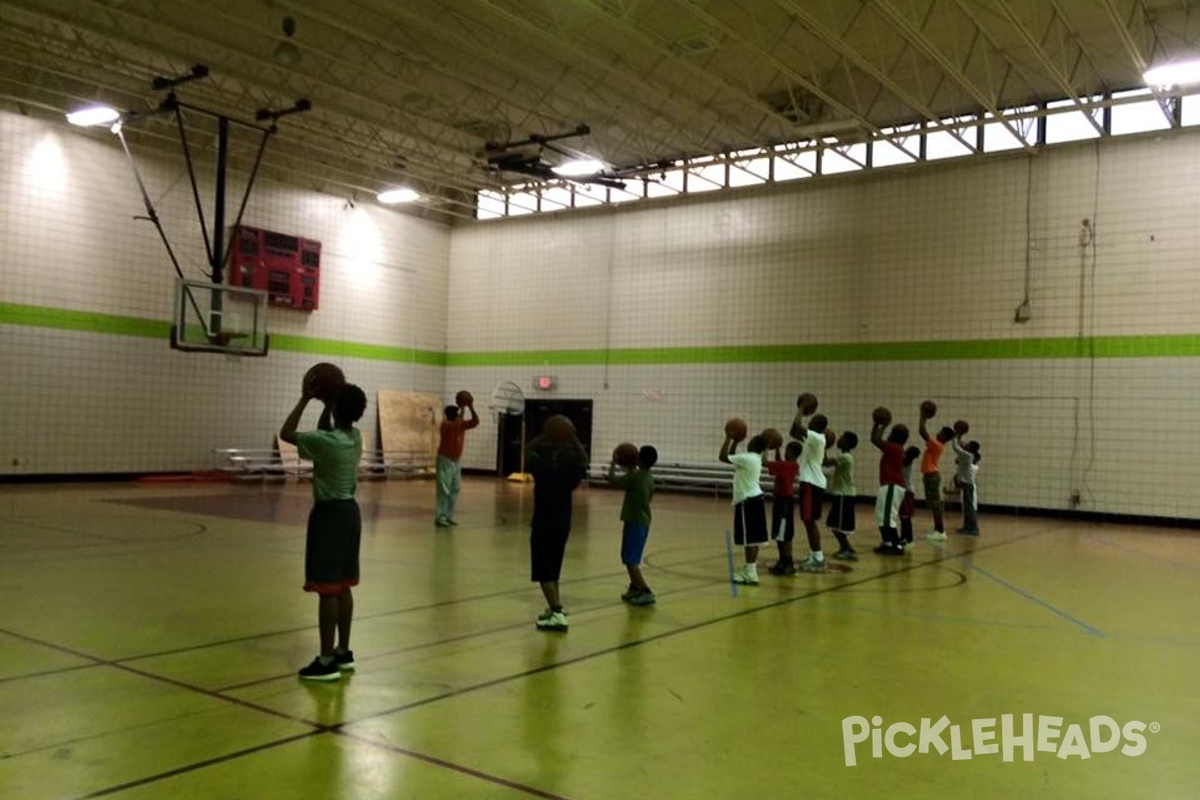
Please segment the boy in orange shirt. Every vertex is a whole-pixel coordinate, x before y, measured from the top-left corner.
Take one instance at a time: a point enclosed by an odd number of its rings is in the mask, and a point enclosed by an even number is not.
[[[931,541],[945,541],[947,537],[945,531],[943,504],[941,492],[940,460],[947,443],[956,437],[954,430],[947,426],[943,426],[934,437],[927,430],[927,421],[933,417],[927,413],[928,409],[923,405],[920,411],[919,434],[926,444],[921,463],[921,470],[926,502],[933,516],[934,530],[926,537]]]

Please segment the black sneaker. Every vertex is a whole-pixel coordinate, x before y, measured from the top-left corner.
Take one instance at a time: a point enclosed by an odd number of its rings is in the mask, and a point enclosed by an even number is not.
[[[353,652],[350,650],[339,652],[335,651],[334,656],[334,660],[339,670],[346,671],[350,671],[356,669],[356,663]]]
[[[643,590],[628,600],[631,605],[638,606],[648,606],[656,603],[656,595],[648,589]]]
[[[322,663],[320,657],[317,657],[307,666],[299,670],[298,674],[301,679],[319,681],[335,681],[340,679],[340,671],[335,660],[331,660],[327,663]]]
[[[881,555],[896,556],[903,555],[905,551],[902,546],[890,543],[885,543],[874,548],[874,552]]]
[[[777,561],[768,568],[769,573],[776,576],[793,575],[797,574],[797,568],[794,561]]]

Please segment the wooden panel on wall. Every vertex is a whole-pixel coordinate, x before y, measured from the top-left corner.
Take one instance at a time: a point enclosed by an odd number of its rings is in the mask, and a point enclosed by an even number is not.
[[[391,390],[379,390],[377,398],[380,437],[382,448],[385,452],[408,451],[421,451],[435,453],[437,445],[437,428],[440,421],[443,404],[441,397],[437,394]]]

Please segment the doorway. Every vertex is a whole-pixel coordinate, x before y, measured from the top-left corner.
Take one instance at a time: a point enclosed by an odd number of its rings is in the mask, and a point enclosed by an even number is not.
[[[591,454],[593,400],[563,400],[527,399],[525,403],[524,421],[525,425],[525,441],[531,440],[539,434],[545,422],[549,417],[560,414],[566,416],[574,423],[578,436],[586,451]],[[521,471],[521,429],[522,415],[504,414],[499,418],[497,446],[497,474],[505,476]]]

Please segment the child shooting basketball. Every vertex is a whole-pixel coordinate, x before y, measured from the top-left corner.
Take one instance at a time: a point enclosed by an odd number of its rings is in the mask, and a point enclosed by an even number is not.
[[[299,678],[307,680],[330,681],[339,679],[341,671],[355,669],[355,658],[349,646],[354,599],[350,588],[359,584],[359,551],[361,535],[361,517],[356,498],[358,467],[362,452],[361,432],[353,426],[362,417],[367,399],[360,388],[352,384],[342,385],[327,403],[319,418],[317,430],[301,432],[297,430],[301,418],[316,389],[312,382],[306,379],[300,400],[283,423],[279,435],[281,440],[296,445],[300,457],[312,460],[314,504],[308,519],[305,556],[305,590],[318,594],[319,655],[299,672]]]
[[[946,541],[943,505],[941,488],[940,462],[946,443],[955,438],[955,431],[947,426],[942,427],[936,435],[931,436],[927,429],[927,423],[936,412],[936,405],[931,401],[925,401],[920,405],[919,433],[925,444],[921,462],[921,472],[926,502],[932,514],[934,530],[927,536],[930,541]]]
[[[464,448],[466,431],[477,427],[480,422],[473,405],[473,396],[464,390],[456,394],[456,405],[445,407],[443,421],[440,426],[436,466],[436,500],[435,523],[438,527],[457,526],[455,515],[457,501],[461,490],[461,466],[460,461]],[[464,416],[463,410],[469,412],[469,416]]]
[[[733,483],[734,543],[745,548],[745,563],[742,569],[734,572],[731,578],[735,583],[758,586],[757,559],[759,548],[768,542],[764,497],[760,483],[763,463],[762,455],[766,448],[766,439],[760,435],[752,436],[747,445],[747,452],[743,454],[736,453],[737,442],[727,432],[718,456],[720,461],[731,464],[734,468]]]
[[[774,477],[771,530],[771,535],[777,545],[779,552],[779,560],[768,569],[772,575],[793,575],[797,572],[793,554],[793,542],[795,535],[794,507],[795,503],[795,484],[800,469],[799,458],[802,451],[802,444],[793,441],[788,443],[781,459],[777,448],[775,460],[766,462],[765,469]]]
[[[610,484],[624,489],[624,497],[620,517],[623,523],[621,551],[621,559],[628,572],[630,582],[626,592],[620,596],[622,600],[636,606],[653,605],[657,598],[646,582],[640,567],[648,537],[651,521],[651,501],[654,489],[654,481],[651,470],[658,460],[657,450],[652,446],[646,445],[638,449],[636,465],[628,467],[623,475],[616,475],[617,462],[615,452],[606,477]]]
[[[978,507],[977,494],[977,481],[978,463],[980,459],[980,445],[976,440],[963,445],[960,435],[950,441],[955,454],[956,468],[955,482],[961,493],[963,521],[958,533],[966,535],[979,536],[979,530],[977,514]]]
[[[805,529],[810,552],[798,568],[805,572],[824,572],[827,568],[820,540],[819,526],[822,496],[828,482],[823,470],[827,441],[826,432],[828,421],[824,414],[816,414],[805,424],[801,421],[803,410],[792,427],[791,434],[801,442],[799,500],[800,519]]]
[[[913,520],[916,508],[916,492],[913,477],[913,467],[917,459],[921,457],[921,450],[914,446],[908,446],[904,452],[903,470],[904,482],[904,497],[899,510],[901,544],[906,548],[914,544],[914,535]]]
[[[547,605],[547,610],[536,619],[538,629],[549,631],[566,631],[569,626],[569,618],[560,602],[559,581],[572,519],[572,493],[586,476],[589,460],[572,422],[564,416],[556,415],[547,420],[541,433],[527,445],[526,466],[534,480],[534,498],[530,540],[531,580],[539,584]]]
[[[847,431],[842,433],[837,441],[838,456],[826,459],[824,465],[833,467],[833,473],[829,480],[830,509],[825,522],[839,544],[839,549],[832,557],[839,560],[857,561],[857,553],[851,545],[847,536],[855,532],[855,504],[857,493],[854,477],[854,459],[853,452],[859,442],[855,432]]]
[[[905,551],[898,532],[900,506],[905,492],[903,465],[909,432],[906,426],[897,423],[884,438],[892,415],[882,406],[874,411],[871,441],[881,452],[879,471],[879,487],[875,508],[875,518],[881,534],[882,543],[874,552],[884,555],[903,555]]]

